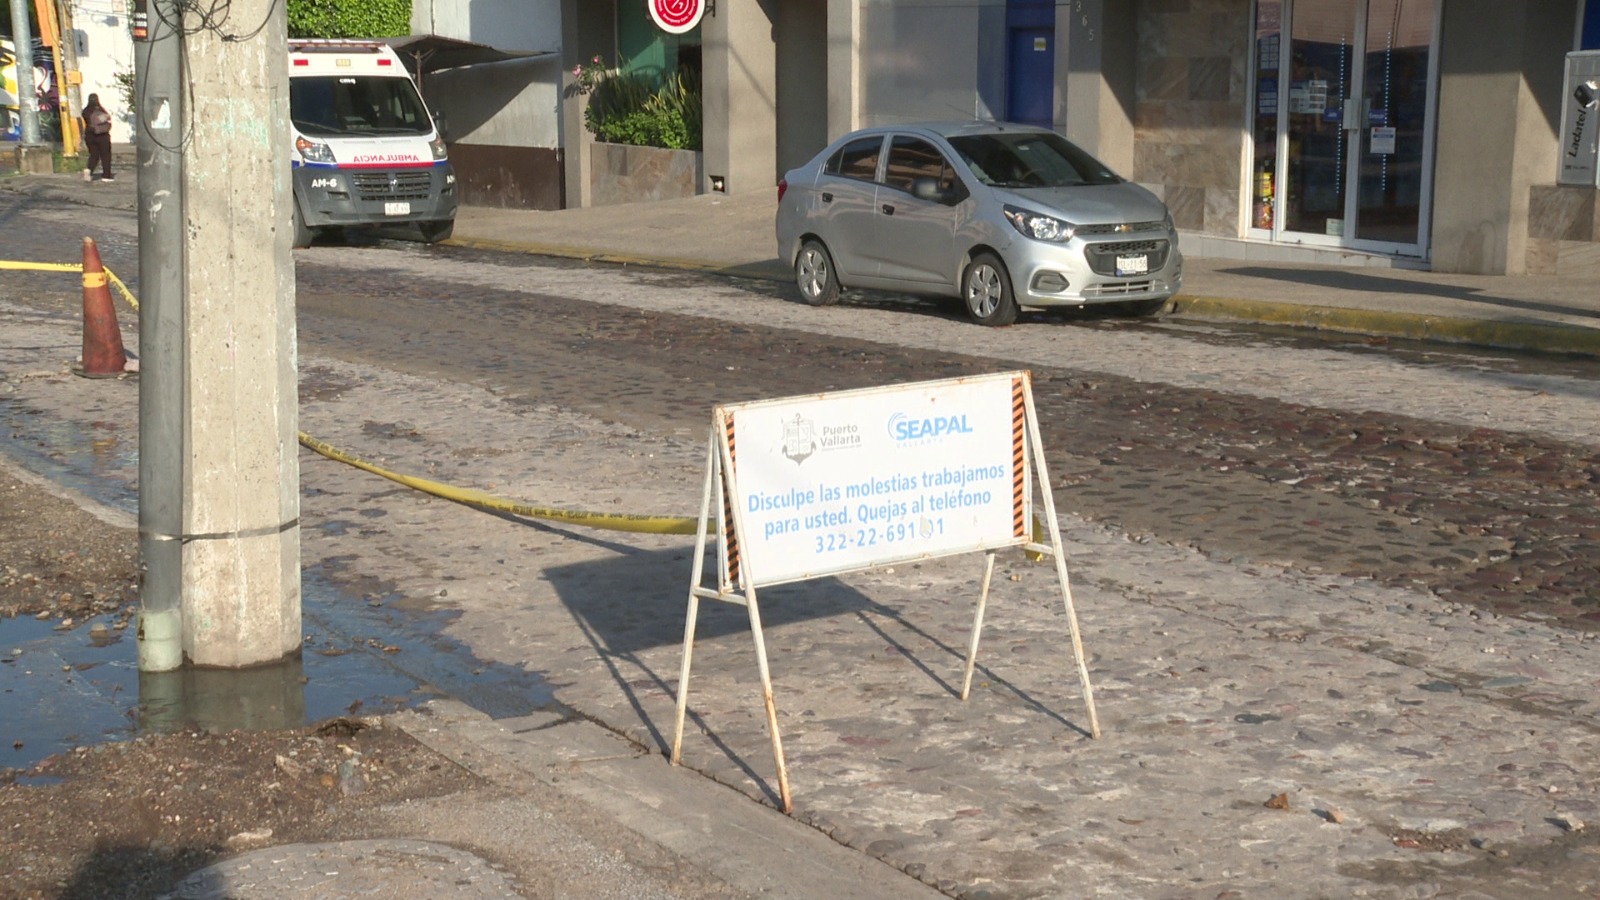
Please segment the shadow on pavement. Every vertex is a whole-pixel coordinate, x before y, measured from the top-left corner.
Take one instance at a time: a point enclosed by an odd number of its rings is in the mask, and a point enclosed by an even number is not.
[[[1568,304],[1553,304],[1487,294],[1476,288],[1434,280],[1428,281],[1380,276],[1358,271],[1342,271],[1323,268],[1302,270],[1286,267],[1233,267],[1218,269],[1216,273],[1363,293],[1437,297],[1529,311],[1600,319],[1600,311],[1578,308]]]

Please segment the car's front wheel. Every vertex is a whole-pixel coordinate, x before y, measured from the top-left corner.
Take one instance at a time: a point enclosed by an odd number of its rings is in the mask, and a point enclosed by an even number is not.
[[[794,268],[796,285],[802,298],[809,304],[815,306],[827,306],[836,303],[840,296],[841,289],[831,258],[825,246],[818,240],[808,239],[803,244],[796,258]]]
[[[962,295],[969,316],[978,324],[997,327],[1011,325],[1017,318],[1018,308],[1014,298],[1009,277],[1002,261],[991,253],[983,252],[974,257],[963,276]]]

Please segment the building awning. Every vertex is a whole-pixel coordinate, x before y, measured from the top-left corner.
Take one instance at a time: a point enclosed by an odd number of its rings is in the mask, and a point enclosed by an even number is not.
[[[503,50],[484,44],[430,34],[402,36],[384,39],[406,62],[408,68],[417,76],[460,67],[555,55],[552,51],[525,51]]]

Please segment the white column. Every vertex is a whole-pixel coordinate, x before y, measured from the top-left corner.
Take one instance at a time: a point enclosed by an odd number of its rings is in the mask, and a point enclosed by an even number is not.
[[[297,386],[294,271],[290,243],[291,181],[284,7],[273,0],[233,0],[227,17],[209,29],[196,29],[187,38],[188,81],[194,86],[185,155],[186,395],[182,643],[189,661],[198,666],[241,667],[279,660],[300,647],[300,581]]]
[[[719,178],[722,189],[731,194],[773,190],[776,183],[776,82],[774,24],[759,0],[719,0],[715,15],[702,18],[704,164],[708,190],[715,190]]]

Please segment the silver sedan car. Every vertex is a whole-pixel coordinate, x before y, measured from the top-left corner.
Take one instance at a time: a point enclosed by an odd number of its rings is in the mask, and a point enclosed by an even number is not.
[[[982,325],[1003,326],[1015,321],[1019,308],[1116,304],[1116,310],[1142,315],[1158,312],[1180,287],[1183,262],[1173,221],[1164,204],[1147,189],[1127,181],[1055,132],[1027,125],[977,122],[883,126],[846,135],[780,180],[776,230],[780,258],[792,265],[801,296],[814,306],[835,303],[844,287],[961,298],[971,318]]]

